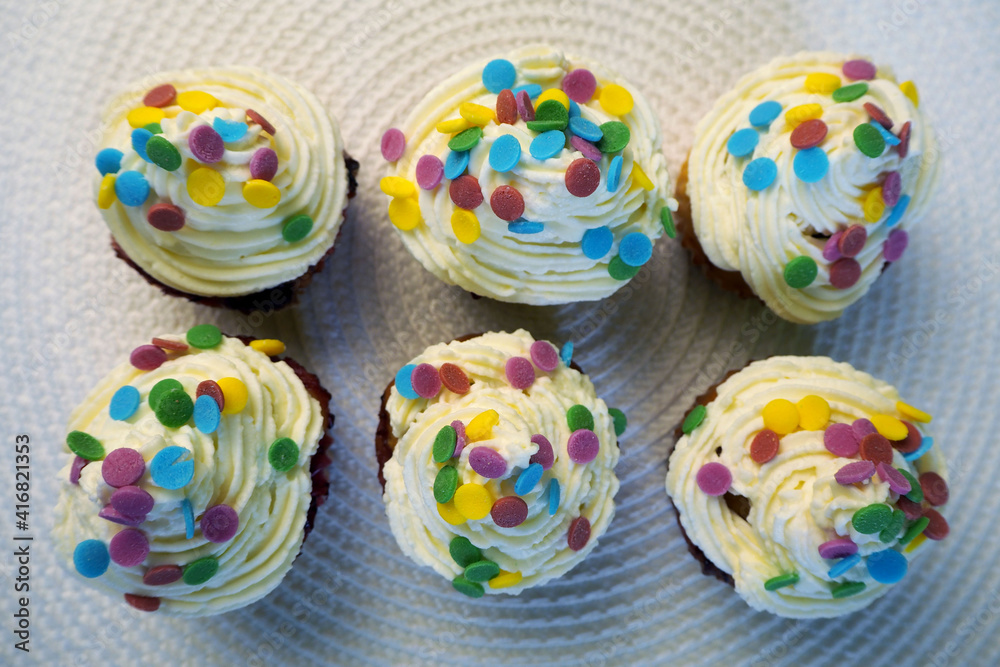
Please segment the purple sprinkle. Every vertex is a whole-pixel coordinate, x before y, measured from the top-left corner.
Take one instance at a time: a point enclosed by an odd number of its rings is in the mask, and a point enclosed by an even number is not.
[[[145,462],[141,454],[137,451],[128,447],[121,447],[108,453],[102,462],[101,472],[105,482],[109,485],[117,488],[132,485],[141,478],[145,470]]]
[[[873,476],[875,472],[875,464],[870,461],[864,460],[851,462],[839,469],[835,474],[836,481],[840,484],[846,486],[867,480]]]
[[[517,107],[519,114],[524,121],[527,122],[533,121],[535,118],[534,108],[529,95],[527,91],[522,90],[517,93],[515,98]]]
[[[875,78],[876,74],[876,68],[874,64],[866,60],[860,59],[846,61],[842,68],[843,74],[848,78],[856,81],[861,80],[871,80]]]
[[[529,458],[529,463],[539,463],[543,470],[548,470],[553,465],[555,456],[553,448],[549,440],[544,436],[540,434],[536,434],[530,437],[531,442],[538,446],[538,450]]]
[[[889,485],[890,490],[900,495],[905,495],[911,491],[911,485],[905,476],[896,469],[890,465],[881,462],[875,467],[880,479]]]
[[[71,484],[79,484],[80,475],[83,468],[90,462],[80,456],[76,456],[73,461],[69,475],[69,480]]]
[[[190,132],[188,138],[188,146],[194,156],[203,163],[210,164],[218,162],[222,159],[225,151],[224,140],[210,125],[199,125]]]
[[[836,559],[846,557],[857,553],[859,547],[849,538],[838,538],[822,543],[818,548],[821,557],[827,559]]]
[[[732,475],[726,466],[718,462],[710,462],[703,465],[699,470],[696,476],[696,482],[701,490],[708,495],[713,496],[720,496],[726,493],[732,485]]]
[[[570,458],[574,463],[581,464],[587,464],[595,459],[600,449],[600,444],[598,436],[592,431],[588,429],[580,429],[573,432],[570,436],[567,443],[567,452]]]
[[[263,147],[254,152],[249,163],[250,174],[252,178],[268,181],[272,180],[276,173],[278,168],[278,158],[275,152],[271,148]]]
[[[889,234],[883,248],[883,255],[886,261],[893,262],[898,261],[902,256],[908,245],[908,233],[904,230],[900,229],[896,229]]]
[[[427,398],[433,398],[439,394],[442,384],[438,370],[433,366],[427,363],[423,363],[416,366],[411,374],[411,385],[413,389],[420,397]]]
[[[123,567],[132,567],[141,564],[146,558],[149,552],[149,544],[145,535],[140,531],[134,528],[126,528],[111,538],[109,545],[110,558],[115,563]]]
[[[531,387],[535,380],[535,371],[530,361],[523,357],[512,357],[505,363],[505,372],[507,380],[513,388],[521,390],[526,390]]]
[[[99,517],[115,523],[127,526],[137,526],[144,522],[146,517],[142,516],[134,517],[122,514],[110,505],[106,505],[98,514]]]
[[[859,443],[866,435],[877,432],[877,429],[871,421],[865,418],[861,418],[854,421],[851,426],[853,432]]]
[[[396,128],[389,128],[383,135],[381,139],[381,154],[386,161],[393,162],[398,160],[402,155],[405,150],[406,144],[406,139],[402,131]]]
[[[592,143],[580,137],[573,135],[570,140],[572,147],[581,153],[585,157],[593,161],[598,162],[602,159],[602,153]]]
[[[888,172],[884,180],[882,188],[882,196],[885,206],[891,208],[897,204],[901,193],[901,177],[898,171]]]
[[[580,104],[584,104],[592,98],[596,89],[596,78],[589,70],[581,68],[569,72],[564,78],[561,85],[568,98]]]
[[[836,423],[829,426],[824,434],[824,444],[829,451],[838,457],[851,458],[857,455],[859,450],[859,440],[850,425],[843,423]]]
[[[560,361],[558,352],[552,344],[546,341],[535,341],[530,348],[530,356],[535,365],[542,371],[550,372],[556,369]]]
[[[833,262],[841,258],[841,255],[838,244],[843,233],[842,231],[838,231],[831,236],[826,242],[823,249],[822,254],[825,259],[830,262]]]
[[[131,485],[118,488],[111,496],[110,501],[111,507],[124,517],[135,518],[145,517],[152,509],[154,505],[154,500],[151,494],[138,486]]]
[[[418,161],[415,168],[415,176],[417,184],[423,189],[427,190],[431,190],[438,186],[442,180],[444,175],[444,166],[440,159],[434,155],[424,155]]]
[[[130,363],[139,370],[149,371],[154,370],[164,363],[167,359],[166,353],[163,349],[150,344],[139,346],[132,351],[130,355]]]
[[[455,420],[450,424],[456,431],[457,437],[456,448],[453,457],[459,457],[463,449],[467,443],[466,438],[465,426],[463,422],[459,420]]]
[[[496,479],[501,477],[507,472],[507,462],[500,453],[493,449],[483,446],[477,446],[472,449],[468,458],[469,464],[475,472],[488,479]]]
[[[236,535],[239,525],[239,517],[234,508],[224,504],[220,504],[209,508],[202,517],[200,525],[203,536],[209,541],[215,543],[221,543],[229,541]]]

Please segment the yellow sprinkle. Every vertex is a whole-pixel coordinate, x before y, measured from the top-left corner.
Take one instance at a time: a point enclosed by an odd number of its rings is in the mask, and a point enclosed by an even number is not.
[[[904,548],[904,552],[907,553],[912,552],[927,540],[926,534],[921,533],[916,537]]]
[[[416,198],[410,197],[403,198],[397,197],[390,202],[388,209],[389,218],[394,225],[399,229],[403,231],[408,231],[417,227],[422,221],[422,217],[419,204]]]
[[[250,342],[250,347],[268,356],[275,356],[284,352],[286,347],[282,341],[275,339],[257,339]]]
[[[791,433],[796,430],[799,424],[799,413],[795,404],[788,400],[784,399],[774,399],[765,406],[762,412],[765,427],[770,429],[779,435],[783,435]]]
[[[890,440],[897,441],[905,439],[908,435],[908,430],[904,424],[898,419],[889,415],[880,414],[878,415],[873,415],[870,420],[878,432],[886,438]]]
[[[189,175],[186,187],[188,194],[195,203],[207,207],[214,206],[220,202],[225,193],[225,182],[221,174],[209,167],[201,167],[196,169]]]
[[[801,105],[788,109],[785,113],[785,120],[789,128],[794,128],[805,121],[822,117],[823,109],[820,104],[813,103]]]
[[[131,127],[136,128],[140,128],[151,123],[157,123],[165,117],[165,113],[162,109],[154,107],[147,107],[139,107],[130,111],[127,116],[127,120]]]
[[[114,174],[105,174],[101,181],[97,197],[97,202],[100,209],[109,209],[116,199],[115,187],[116,177]]]
[[[814,431],[823,430],[829,421],[831,413],[830,407],[827,401],[821,397],[816,395],[807,395],[796,404],[799,414],[799,422],[803,430]]]
[[[386,194],[392,197],[413,197],[416,193],[416,187],[412,182],[404,178],[396,176],[385,176],[380,181],[380,189]]]
[[[460,132],[473,126],[472,124],[464,118],[458,118],[438,122],[435,128],[438,132],[446,134],[452,134]]]
[[[466,437],[469,442],[475,442],[489,439],[492,435],[492,430],[499,422],[499,414],[494,410],[490,409],[479,414],[470,421],[466,428]]]
[[[230,415],[239,413],[244,409],[248,401],[248,393],[246,385],[239,378],[229,377],[225,377],[216,381],[222,391],[224,398],[224,407],[222,411],[222,415]]]
[[[807,76],[805,80],[805,87],[806,91],[812,93],[829,94],[841,87],[841,79],[836,75],[825,73],[814,73]]]
[[[463,209],[455,209],[451,217],[451,223],[454,234],[459,241],[464,244],[470,244],[475,242],[479,238],[481,233],[479,221],[475,214],[471,211]]]
[[[455,526],[465,523],[466,519],[455,507],[454,500],[447,503],[437,503],[437,508],[440,515],[448,524]]]
[[[928,413],[918,409],[902,401],[897,401],[896,407],[900,414],[913,420],[922,423],[928,423],[932,421],[933,417]]]
[[[176,104],[187,111],[197,114],[213,109],[220,103],[215,97],[208,93],[201,91],[188,91],[186,92],[178,93],[176,97]]]
[[[867,222],[873,223],[881,219],[885,211],[885,206],[882,193],[883,193],[882,187],[878,186],[869,192],[866,197],[863,205],[864,215]]]
[[[607,112],[613,115],[622,116],[630,112],[634,105],[633,97],[629,91],[623,87],[617,84],[609,84],[602,89],[600,94],[599,101],[602,108]]]
[[[648,191],[653,191],[654,185],[640,166],[638,162],[633,162],[632,173],[632,180],[644,189]]]
[[[907,98],[909,98],[915,107],[919,107],[919,94],[913,81],[905,81],[900,84],[901,90]]]
[[[522,580],[523,576],[521,572],[509,572],[501,569],[499,574],[488,582],[491,588],[496,589],[507,588],[519,584]]]
[[[480,520],[489,515],[493,502],[492,497],[486,487],[479,484],[464,484],[457,489],[453,500],[455,509],[468,520]]]
[[[542,92],[536,99],[533,106],[536,108],[543,102],[552,99],[558,101],[567,109],[569,109],[569,99],[566,93],[560,89],[556,88],[551,88]]]
[[[474,125],[482,127],[494,121],[496,116],[494,110],[485,106],[469,102],[465,102],[460,105],[459,112],[463,119]]]
[[[261,179],[253,179],[246,181],[243,187],[243,195],[247,202],[258,208],[271,208],[275,206],[280,202],[281,196],[280,190],[271,182]]]

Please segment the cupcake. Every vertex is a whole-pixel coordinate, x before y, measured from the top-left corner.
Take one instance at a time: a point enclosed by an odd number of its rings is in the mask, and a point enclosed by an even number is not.
[[[391,197],[388,215],[408,250],[433,274],[476,295],[511,302],[540,305],[596,300],[609,296],[626,284],[651,257],[653,243],[662,233],[674,234],[668,175],[658,119],[638,87],[594,62],[538,46],[520,49],[503,58],[472,64],[435,87],[412,111],[402,127],[389,129],[382,138],[382,155],[391,164],[380,188]]]
[[[326,470],[332,418],[328,407],[330,396],[315,376],[291,359],[278,360],[285,346],[279,341],[225,337],[212,325],[200,325],[179,336],[163,336],[136,348],[127,361],[107,375],[70,415],[66,442],[70,455],[60,475],[62,483],[53,532],[59,558],[82,581],[118,597],[137,609],[190,617],[214,615],[249,605],[275,589],[291,567],[328,491]]]
[[[565,346],[560,354],[550,342],[534,340],[524,329],[511,333],[487,333],[432,346],[401,369],[383,395],[376,449],[389,524],[400,549],[411,559],[451,581],[456,590],[471,597],[502,593],[515,594],[561,576],[583,560],[595,547],[615,514],[614,497],[620,485],[614,471],[620,454],[616,439],[625,429],[625,415],[598,398],[589,379],[571,361],[572,345]]]
[[[168,294],[184,296],[196,302],[246,311],[286,306],[332,251],[346,212],[347,200],[355,193],[357,165],[345,152],[337,125],[313,94],[283,78],[252,67],[185,70],[160,74],[135,85],[111,101],[103,115],[102,149],[97,153],[94,185],[97,203],[112,234],[115,253]]]
[[[691,552],[702,563],[703,571],[729,583],[752,608],[791,618],[835,617],[865,608],[905,577],[910,561],[931,542],[945,538],[950,528],[940,511],[949,499],[945,458],[925,431],[931,416],[901,401],[897,389],[849,366],[824,357],[787,357],[753,362],[702,396],[684,419],[681,436],[670,457],[666,484]]]
[[[910,80],[899,84],[888,67],[877,68],[871,61],[833,53],[802,53],[779,59],[744,77],[698,124],[693,146],[677,183],[678,229],[695,262],[723,287],[745,296],[757,296],[778,315],[792,322],[809,324],[835,318],[866,293],[888,264],[899,260],[908,244],[908,230],[925,215],[939,179],[940,164],[935,136],[919,107],[917,89]]]

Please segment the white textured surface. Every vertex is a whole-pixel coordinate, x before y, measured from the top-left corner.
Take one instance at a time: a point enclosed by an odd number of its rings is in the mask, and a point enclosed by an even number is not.
[[[1000,6],[993,2],[777,2],[725,0],[709,3],[531,2],[319,2],[308,5],[222,0],[152,10],[131,2],[4,2],[0,11],[0,289],[4,354],[0,416],[0,498],[10,507],[14,433],[32,435],[33,473],[32,658],[46,664],[405,664],[440,663],[699,664],[997,664],[1000,590],[996,438],[1000,245],[996,111]],[[341,121],[346,147],[362,162],[361,189],[336,255],[315,281],[299,311],[266,318],[256,332],[281,335],[317,370],[334,395],[336,451],[332,496],[291,575],[275,594],[250,608],[204,623],[142,614],[73,582],[56,567],[47,537],[67,414],[98,379],[152,332],[182,330],[196,321],[216,321],[233,333],[248,320],[163,297],[111,256],[101,218],[89,201],[93,133],[103,101],[126,83],[158,69],[232,63],[259,65],[296,79],[316,93]],[[668,157],[675,176],[699,116],[743,73],[781,53],[818,48],[865,51],[915,80],[942,141],[945,173],[938,199],[900,262],[843,319],[810,329],[774,322],[758,335],[761,308],[723,295],[694,270],[675,243],[660,241],[651,267],[606,303],[538,309],[473,299],[438,282],[409,257],[389,228],[378,183],[378,137],[435,83],[467,61],[541,39],[605,61],[644,89],[660,114]],[[903,585],[862,613],[836,622],[791,622],[752,612],[725,585],[701,576],[685,549],[662,484],[673,427],[690,401],[732,365],[777,351],[830,354],[897,385],[915,404],[934,410],[937,441],[948,450],[952,478],[951,537],[920,559]],[[622,441],[620,512],[596,552],[565,578],[519,597],[468,601],[453,594],[433,573],[412,568],[391,538],[378,491],[372,445],[379,393],[398,366],[429,344],[471,331],[520,326],[556,340],[572,337],[600,395],[629,413],[631,427]],[[0,523],[1,664],[15,664],[10,631],[13,518],[8,510]]]

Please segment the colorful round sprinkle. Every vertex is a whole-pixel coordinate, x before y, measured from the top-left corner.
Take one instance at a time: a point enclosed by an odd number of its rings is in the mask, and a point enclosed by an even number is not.
[[[496,138],[490,148],[489,157],[489,165],[495,172],[504,173],[511,171],[518,164],[521,154],[521,146],[517,138],[510,134],[506,134]]]
[[[620,85],[611,83],[602,88],[599,98],[599,102],[602,108],[610,114],[617,116],[622,116],[630,112],[634,106],[634,102],[633,97],[627,89]]]
[[[514,65],[510,61],[503,59],[496,59],[489,62],[483,69],[482,78],[483,83],[489,92],[497,94],[506,89],[513,88],[516,78],[516,70]]]
[[[897,151],[900,159],[907,157],[911,133],[911,121],[906,121],[900,130],[899,137],[900,142],[897,147]]]
[[[880,532],[890,523],[892,516],[892,508],[885,504],[879,503],[874,503],[858,509],[852,516],[852,525],[857,532],[863,534],[875,534]]]
[[[194,461],[189,450],[179,446],[173,445],[160,450],[153,458],[149,466],[151,476],[153,483],[162,488],[173,490],[182,488],[192,481],[194,473]]]
[[[750,112],[748,120],[755,127],[767,128],[780,114],[782,110],[782,105],[776,101],[764,101],[759,104]]]
[[[531,387],[535,380],[535,372],[532,363],[527,359],[523,357],[511,357],[505,364],[505,373],[507,380],[514,389],[525,390]]]
[[[101,471],[104,481],[110,486],[117,488],[132,485],[140,479],[145,471],[145,462],[140,452],[129,447],[121,447],[108,453],[102,463]]]
[[[800,419],[799,411],[795,404],[786,399],[773,399],[766,404],[762,411],[762,416],[765,427],[773,431],[780,436],[791,433],[798,428]]]
[[[172,204],[161,202],[151,206],[147,213],[147,220],[150,225],[156,229],[166,232],[172,232],[177,231],[184,227],[185,223],[185,215],[182,209]]]
[[[538,340],[532,343],[529,349],[532,362],[541,370],[546,372],[550,372],[556,369],[559,363],[559,356],[554,346],[550,342]]]
[[[830,267],[829,276],[830,284],[837,289],[847,289],[855,285],[860,278],[862,272],[862,268],[858,262],[851,258],[842,258],[834,262]]]
[[[732,483],[732,475],[729,469],[721,463],[713,461],[703,464],[696,475],[696,483],[701,490],[708,495],[713,496],[720,496],[729,491]]]
[[[217,326],[210,324],[202,324],[191,327],[186,334],[186,339],[189,345],[196,348],[203,349],[209,349],[218,346],[222,341],[222,335],[220,330]]]
[[[145,520],[146,516],[131,516],[123,514],[110,505],[107,505],[98,512],[98,517],[117,524],[133,527],[141,525]]]
[[[793,171],[800,180],[806,183],[812,183],[820,181],[827,174],[829,167],[829,160],[825,151],[819,147],[813,147],[798,151],[793,160]]]
[[[608,412],[612,419],[616,436],[620,437],[627,430],[627,417],[622,410],[615,408],[609,408]]]
[[[743,171],[742,178],[744,185],[751,190],[756,191],[760,191],[765,189],[773,183],[777,175],[777,166],[771,158],[765,157],[761,157],[753,160],[747,164]]]
[[[530,155],[537,160],[544,160],[552,158],[559,154],[565,147],[566,138],[564,133],[559,130],[550,130],[537,135],[531,142],[529,149]]]
[[[515,491],[519,496],[524,496],[531,492],[538,484],[543,474],[543,469],[540,463],[532,463],[520,473],[514,485]]]
[[[729,153],[735,157],[745,157],[753,153],[759,142],[759,135],[758,131],[752,128],[743,128],[733,133],[727,141],[727,149]]]
[[[567,423],[570,430],[574,431],[582,429],[586,429],[593,430],[595,424],[593,416],[589,409],[582,405],[577,404],[570,407],[567,411]]]
[[[438,395],[441,389],[442,383],[437,369],[429,363],[421,363],[413,369],[410,380],[413,389],[421,398],[432,398]]]
[[[561,85],[562,89],[570,99],[580,104],[584,104],[590,101],[596,90],[597,81],[595,77],[589,70],[581,68],[572,70],[564,77]]]
[[[924,509],[924,516],[930,521],[922,533],[928,538],[934,540],[942,540],[949,534],[950,528],[944,517],[936,510],[930,508]]]
[[[491,517],[496,525],[502,528],[513,528],[521,524],[527,519],[528,513],[528,507],[526,502],[518,496],[506,496],[498,499],[493,505],[490,513]]]
[[[567,539],[569,548],[575,551],[579,551],[586,545],[589,540],[591,531],[591,526],[589,521],[586,517],[580,516],[573,520],[569,527]]]
[[[94,461],[101,460],[105,455],[105,451],[103,446],[99,440],[90,434],[80,431],[71,431],[66,438],[67,445],[71,451],[79,457],[88,461]]]
[[[794,289],[801,289],[809,286],[814,282],[818,274],[818,267],[815,261],[811,257],[805,256],[799,256],[792,259],[786,266],[783,273],[784,280],[788,286]]]
[[[172,389],[162,394],[154,411],[157,418],[163,425],[169,428],[178,428],[186,424],[193,417],[194,405],[192,399],[183,389]]]
[[[537,451],[530,457],[529,462],[531,464],[538,463],[541,467],[543,471],[549,469],[553,465],[555,458],[554,450],[549,440],[544,436],[540,434],[531,435],[530,441],[538,447]]]
[[[594,161],[586,158],[579,158],[572,161],[565,172],[565,184],[568,191],[576,197],[586,197],[596,191],[600,183],[601,177],[600,169]]]
[[[609,163],[606,187],[609,192],[616,192],[619,186],[623,165],[623,160],[621,155],[616,155]]]
[[[261,147],[255,151],[250,160],[249,167],[251,178],[258,180],[271,181],[277,173],[279,163],[276,152],[268,147]]]
[[[194,514],[191,502],[188,498],[182,498],[180,505],[181,512],[183,516],[185,527],[185,534],[187,539],[193,539],[195,530],[195,523]]]
[[[603,133],[598,125],[590,121],[579,116],[569,118],[569,129],[573,134],[590,142],[598,142],[603,137]]]
[[[105,148],[98,152],[95,159],[95,163],[98,170],[101,175],[114,174],[120,170],[120,165],[123,153],[115,148]]]
[[[877,582],[883,584],[896,584],[906,576],[908,562],[907,558],[897,551],[892,549],[888,549],[870,554],[866,559],[866,563],[869,575]]]
[[[208,125],[199,125],[190,131],[188,138],[188,145],[191,152],[199,161],[208,164],[213,164],[222,160],[225,150],[223,139],[215,129]]]
[[[623,237],[619,245],[619,256],[624,263],[629,266],[636,267],[642,266],[649,261],[652,255],[652,243],[646,235],[640,232],[632,232]]]
[[[182,165],[182,159],[180,153],[174,145],[167,139],[161,135],[155,135],[148,140],[145,146],[146,155],[152,163],[167,171],[175,171]]]
[[[133,350],[130,355],[130,362],[136,369],[147,371],[155,370],[167,360],[167,354],[160,348],[153,345],[141,345]]]
[[[880,434],[876,433],[872,433],[865,436],[861,439],[859,447],[859,455],[863,460],[870,461],[876,464],[881,462],[891,465],[893,458],[893,449],[889,440]]]
[[[110,497],[110,505],[121,514],[128,517],[145,517],[152,509],[155,503],[154,498],[146,490],[134,485],[127,485],[116,489]]]
[[[459,478],[457,469],[453,466],[449,465],[445,465],[438,471],[433,484],[433,493],[435,500],[439,503],[447,503],[452,500],[458,487]]]
[[[886,261],[891,262],[898,261],[902,256],[908,244],[908,233],[904,230],[898,229],[890,232],[883,247],[883,255]]]
[[[381,154],[386,161],[393,162],[397,161],[404,153],[406,145],[406,138],[402,131],[396,128],[390,128],[382,135],[380,145]]]
[[[834,101],[840,103],[853,101],[861,97],[868,92],[868,83],[860,82],[840,87],[832,93],[832,97]]]
[[[464,568],[473,563],[483,559],[481,550],[476,547],[464,536],[455,536],[449,544],[449,552],[453,560],[460,566]]]
[[[824,434],[824,442],[826,449],[838,457],[849,458],[856,456],[859,448],[859,440],[856,436],[850,425],[842,423],[836,423],[830,425],[826,430]]]
[[[444,463],[453,457],[456,453],[457,435],[456,429],[450,425],[446,425],[441,428],[436,435],[432,450],[432,456],[433,460],[439,463]]]
[[[627,146],[630,140],[630,131],[624,123],[617,121],[608,121],[599,126],[602,133],[602,138],[596,145],[601,152],[606,154],[619,152]]]
[[[578,136],[574,135],[570,137],[570,143],[573,148],[579,152],[586,158],[596,162],[600,162],[603,156],[599,149],[592,143]],[[615,157],[620,158],[620,156]],[[619,175],[620,177],[620,168]]]
[[[548,493],[548,511],[550,516],[554,516],[558,509],[560,502],[560,486],[558,481],[559,480],[553,477],[549,482]]]
[[[581,243],[581,249],[585,257],[594,260],[598,260],[604,257],[610,250],[614,241],[614,236],[610,229],[606,227],[601,227],[588,230],[584,233]]]
[[[300,451],[298,444],[292,438],[284,437],[275,440],[268,449],[268,460],[272,467],[278,472],[286,472],[295,467],[298,462]]]
[[[476,473],[488,479],[497,479],[506,474],[507,468],[507,462],[501,454],[492,448],[482,446],[478,446],[471,449],[468,459],[468,463]]]
[[[114,187],[117,198],[126,206],[141,206],[148,198],[150,191],[150,187],[148,182],[141,172],[129,170],[118,174],[116,178]]]
[[[176,582],[182,578],[183,571],[180,566],[168,564],[169,565],[162,565],[151,568],[144,573],[143,578],[143,583],[148,586],[154,586],[165,585]]]
[[[456,492],[454,500],[454,505],[458,512],[468,520],[480,520],[489,515],[493,502],[489,492],[482,484],[468,483],[460,486]]]
[[[599,452],[600,448],[600,442],[598,437],[591,429],[583,428],[574,431],[570,436],[567,443],[567,452],[571,460],[575,463],[583,465],[588,463],[594,460]]]
[[[854,80],[871,80],[875,78],[876,74],[876,68],[872,62],[862,59],[853,59],[845,62],[842,67],[842,71],[845,77]]]
[[[498,95],[495,109],[497,124],[508,124],[512,125],[516,123],[518,118],[518,112],[517,103],[513,92],[509,89],[503,89]]]
[[[183,568],[182,578],[184,583],[192,586],[203,584],[213,577],[217,572],[219,568],[218,560],[211,556],[207,556],[187,564]]]
[[[933,506],[940,506],[947,503],[950,495],[948,486],[945,480],[937,473],[932,471],[921,473],[919,479],[919,484],[925,499]]]
[[[282,230],[282,236],[285,241],[289,243],[297,242],[305,238],[313,228],[313,221],[311,217],[305,214],[298,214],[288,219],[283,223]]]
[[[798,125],[792,132],[790,136],[790,141],[792,146],[798,149],[809,149],[818,146],[825,138],[828,132],[828,128],[825,122],[819,119],[810,119]]]
[[[891,491],[901,495],[905,495],[911,491],[911,485],[907,478],[896,469],[880,461],[876,467],[880,479],[888,484]]]
[[[421,189],[428,190],[434,189],[441,181],[444,176],[444,166],[439,158],[433,155],[424,155],[418,161],[415,168],[415,177],[417,184]],[[466,161],[469,154],[465,153]],[[460,171],[464,171],[464,166]]]
[[[81,542],[74,548],[73,559],[74,567],[80,575],[86,578],[96,578],[101,576],[107,571],[110,561],[109,551],[104,542],[94,539],[89,539]]]
[[[876,473],[876,466],[870,461],[863,460],[849,463],[839,469],[835,474],[835,478],[838,483],[845,486],[862,482],[871,478]]]
[[[247,124],[243,121],[233,121],[217,117],[212,120],[212,127],[227,144],[241,140],[247,134],[248,128]]]
[[[855,436],[859,442],[865,436],[871,433],[876,433],[877,430],[871,421],[865,418],[860,418],[851,423],[851,427]]]
[[[239,518],[235,509],[225,504],[219,504],[207,509],[200,522],[200,526],[203,536],[209,541],[215,543],[223,543],[232,539],[238,531],[239,525]]]
[[[751,443],[750,450],[750,456],[757,464],[764,464],[771,460],[777,455],[780,445],[780,437],[773,430],[765,428],[756,434]]]
[[[140,393],[135,387],[128,385],[124,385],[117,390],[113,396],[109,404],[109,415],[113,420],[122,421],[126,420],[134,414],[140,405],[141,399]]]
[[[787,573],[769,579],[763,584],[766,591],[774,591],[789,586],[795,585],[799,581],[799,577],[798,573]]]
[[[866,584],[863,582],[844,582],[834,587],[831,591],[831,596],[835,599],[841,599],[859,594],[866,589]]]
[[[854,141],[858,149],[865,155],[872,158],[878,157],[884,152],[885,146],[885,140],[879,131],[867,123],[862,123],[854,129],[853,134]]]
[[[186,191],[193,202],[201,206],[210,207],[214,206],[220,202],[225,194],[225,180],[219,172],[207,167],[200,167],[190,173],[186,186]]]
[[[568,125],[569,119],[568,109],[559,100],[553,99],[541,100],[540,97],[534,111],[534,120],[526,123],[529,130],[537,132],[544,132],[556,130],[560,131],[565,130]]]
[[[453,179],[449,187],[449,195],[455,205],[466,210],[473,210],[483,203],[484,199],[478,180],[473,176],[466,174]]]
[[[207,395],[197,396],[194,405],[194,409],[193,416],[195,425],[198,430],[203,433],[208,434],[214,433],[217,429],[221,420],[221,410],[217,402],[214,397]]]
[[[519,191],[513,187],[508,185],[500,185],[493,192],[490,198],[490,206],[495,215],[502,220],[509,222],[513,222],[519,219],[523,215],[525,206],[523,197]]]
[[[682,432],[685,434],[689,434],[699,426],[703,422],[707,415],[707,408],[703,405],[698,405],[691,409],[685,417],[682,424]]]
[[[858,545],[849,538],[837,538],[823,543],[819,545],[818,549],[820,557],[827,559],[835,559],[844,558],[858,553]]]
[[[150,550],[148,540],[144,533],[134,528],[125,528],[111,538],[108,548],[111,561],[123,567],[132,567],[141,564],[146,558]]]
[[[78,485],[82,469],[90,462],[76,454],[70,468],[69,477],[70,484]]]
[[[448,143],[448,147],[453,151],[461,152],[470,150],[476,146],[483,135],[482,129],[477,126],[473,126],[455,135]]]
[[[252,179],[244,183],[242,189],[242,194],[244,198],[248,203],[257,208],[273,208],[280,202],[281,196],[281,191],[272,183],[266,180]]]
[[[453,589],[471,598],[481,598],[484,594],[484,589],[480,583],[471,582],[463,576],[459,576],[452,580]]]
[[[461,395],[467,393],[470,389],[470,381],[466,373],[460,367],[455,364],[450,362],[446,362],[439,368],[439,376],[444,387],[450,391]]]
[[[535,118],[535,111],[529,94],[525,89],[515,93],[515,100],[519,115],[526,122],[532,122]]]
[[[167,106],[174,102],[177,92],[175,88],[172,84],[167,83],[155,87],[146,93],[143,99],[143,106],[161,108]]]
[[[224,409],[225,401],[223,392],[219,384],[212,380],[205,380],[200,382],[196,389],[196,398],[205,395],[209,396],[214,399],[217,404],[220,411]]]
[[[443,173],[444,177],[450,180],[456,179],[463,174],[467,167],[470,159],[468,151],[451,151],[446,159],[443,169]]]

